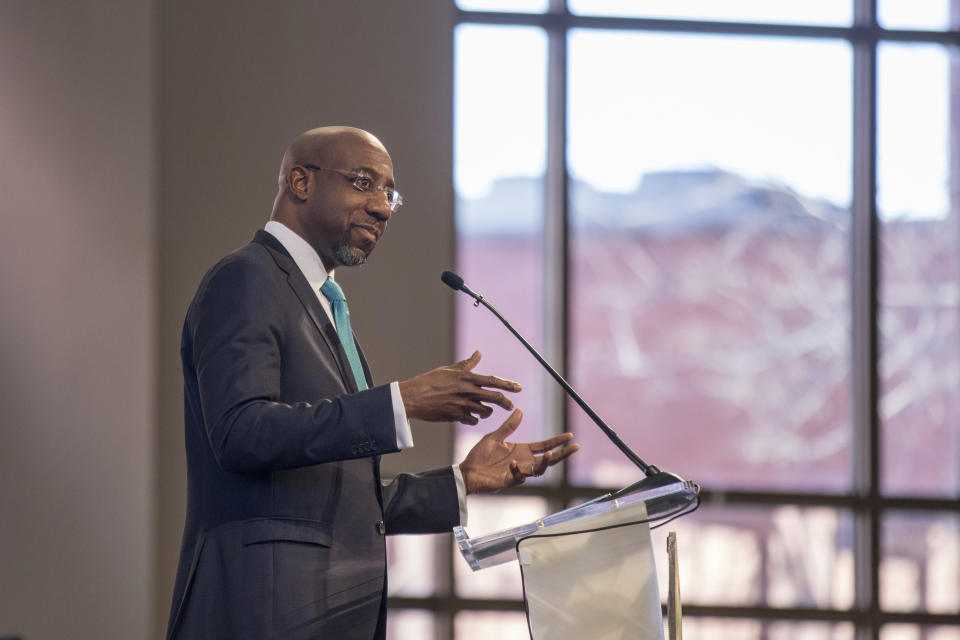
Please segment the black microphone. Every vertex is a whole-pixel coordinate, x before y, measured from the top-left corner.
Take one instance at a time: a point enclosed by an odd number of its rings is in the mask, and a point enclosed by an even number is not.
[[[474,292],[468,287],[465,284],[462,278],[452,271],[444,271],[441,276],[441,280],[451,288],[457,291],[463,291],[475,299],[478,304],[482,297]]]
[[[484,298],[467,287],[461,277],[452,271],[444,271],[441,276],[441,280],[454,291],[462,291],[473,298],[475,307],[481,304],[491,311],[527,349],[567,393],[587,414],[622,453],[644,472],[646,478],[615,493],[609,497],[614,498],[636,490],[658,487],[677,482],[684,482],[678,476],[661,470],[654,466],[646,463],[622,441],[619,437],[582,398],[569,384],[494,307],[487,302]]]

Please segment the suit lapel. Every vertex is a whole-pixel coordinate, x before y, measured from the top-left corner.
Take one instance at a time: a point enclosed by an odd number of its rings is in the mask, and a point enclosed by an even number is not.
[[[358,391],[355,379],[351,373],[347,357],[335,328],[303,274],[280,242],[269,232],[258,230],[252,241],[262,245],[268,249],[277,265],[287,276],[287,282],[311,319],[328,348],[333,359],[336,363],[343,382],[351,394]],[[370,378],[366,363],[361,352],[361,357],[368,382]]]

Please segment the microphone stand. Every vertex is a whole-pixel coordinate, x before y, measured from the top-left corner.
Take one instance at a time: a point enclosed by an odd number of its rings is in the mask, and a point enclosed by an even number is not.
[[[632,451],[571,386],[507,320],[490,304],[480,295],[471,290],[458,275],[450,271],[444,271],[440,279],[453,289],[462,291],[474,299],[474,307],[482,305],[495,315],[501,322],[527,349],[576,403],[580,406],[600,429],[627,458],[643,471],[646,477],[637,482],[608,495],[603,499],[614,499],[641,490],[645,490],[683,481],[680,477],[648,464]]]

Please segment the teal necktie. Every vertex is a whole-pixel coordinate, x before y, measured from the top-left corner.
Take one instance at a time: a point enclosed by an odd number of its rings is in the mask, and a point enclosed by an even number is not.
[[[337,283],[328,277],[322,286],[320,290],[330,303],[337,332],[346,354],[355,380],[359,390],[364,390],[368,388],[366,382],[358,351],[354,340],[349,318],[349,310],[342,290]]]

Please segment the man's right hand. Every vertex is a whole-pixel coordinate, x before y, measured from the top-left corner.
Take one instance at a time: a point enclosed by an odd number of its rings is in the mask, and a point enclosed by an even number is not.
[[[513,392],[521,391],[521,386],[516,382],[497,377],[477,374],[472,372],[481,359],[481,352],[475,351],[469,358],[448,366],[441,367],[399,383],[400,392],[408,418],[429,421],[455,421],[475,426],[480,419],[488,417],[492,414],[494,404],[510,411],[513,407],[512,401],[496,389]]]

